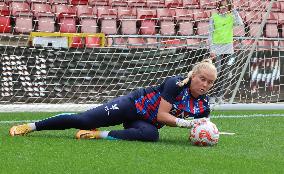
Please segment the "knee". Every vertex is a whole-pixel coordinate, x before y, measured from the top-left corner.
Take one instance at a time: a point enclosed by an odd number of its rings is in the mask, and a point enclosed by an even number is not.
[[[159,140],[159,133],[157,128],[153,126],[154,127],[145,127],[141,128],[141,133],[142,131],[144,141],[147,141],[154,142]]]

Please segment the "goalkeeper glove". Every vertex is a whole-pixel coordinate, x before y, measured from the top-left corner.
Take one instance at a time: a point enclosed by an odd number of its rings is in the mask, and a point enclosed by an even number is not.
[[[176,118],[176,124],[178,127],[185,128],[191,128],[195,126],[196,125],[200,125],[205,123],[210,120],[208,119],[210,118],[202,118],[190,120],[180,119],[181,118]]]

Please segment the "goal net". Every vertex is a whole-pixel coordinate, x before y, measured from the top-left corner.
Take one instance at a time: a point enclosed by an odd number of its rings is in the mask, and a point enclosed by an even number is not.
[[[184,0],[180,1],[158,1],[145,0],[137,1],[109,1],[59,1],[20,1],[9,1],[0,2],[1,17],[0,55],[0,88],[0,111],[81,111],[130,92],[138,88],[160,84],[165,78],[177,75],[186,76],[195,63],[210,56],[210,48],[208,39],[209,25],[209,20],[213,13],[216,13],[216,1],[203,0],[197,1]],[[283,87],[283,45],[282,23],[284,19],[284,1],[257,1],[234,0],[233,4],[243,21],[244,25],[234,27],[234,53],[229,65],[222,69],[224,77],[214,85],[213,89],[209,93],[213,93],[218,86],[224,86],[221,103],[217,102],[213,105],[242,103],[246,104],[267,103],[279,104],[284,100]],[[46,16],[36,8],[42,4],[46,7],[50,7],[50,11],[44,11]],[[24,5],[23,9],[16,7]],[[67,7],[67,11],[61,10]]]

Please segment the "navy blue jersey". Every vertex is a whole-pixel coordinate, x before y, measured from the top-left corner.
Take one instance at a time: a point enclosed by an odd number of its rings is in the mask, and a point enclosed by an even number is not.
[[[189,87],[190,86],[190,82],[182,87],[181,88],[178,84],[184,79],[180,76],[176,76],[174,77],[168,78],[160,85],[137,90],[132,93],[130,97],[134,99],[137,113],[143,117],[143,119],[159,128],[164,125],[157,121],[157,115],[160,102],[162,97],[168,102],[172,104],[172,108],[170,112],[173,115],[177,117],[184,118],[190,117],[197,118],[208,117],[210,112],[209,101],[208,96],[204,95],[197,97],[199,98],[194,98],[191,94]]]

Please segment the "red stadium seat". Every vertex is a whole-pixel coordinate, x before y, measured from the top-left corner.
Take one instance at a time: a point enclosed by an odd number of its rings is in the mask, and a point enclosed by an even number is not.
[[[174,10],[176,14],[175,18],[177,22],[178,28],[177,34],[182,35],[192,35],[194,34],[193,27],[194,23],[193,22],[193,10],[191,9],[178,9],[178,8]]]
[[[11,31],[10,18],[10,11],[8,7],[4,2],[0,2],[0,33],[9,33]]]
[[[48,17],[42,16],[38,18],[38,26],[37,31],[42,32],[55,32],[55,22],[54,17]]]
[[[84,33],[97,33],[98,31],[97,17],[97,13],[96,8],[92,8],[91,6],[85,5],[77,5],[76,8],[76,14],[79,20],[79,21],[81,28],[81,32]]]
[[[15,16],[22,13],[23,12],[30,12],[30,7],[28,3],[24,2],[11,2],[9,6],[10,10],[11,11],[13,16]]]
[[[75,5],[87,5],[88,4],[88,0],[70,0],[70,2],[69,0],[70,4]]]
[[[133,7],[146,7],[147,3],[146,4],[146,0],[128,0],[128,6]]]
[[[266,7],[267,4],[263,1],[249,1],[249,10],[252,11],[264,11]]]
[[[160,8],[158,9],[157,10],[157,18],[159,19],[160,27],[160,33],[163,35],[175,35],[175,25],[174,21],[175,11],[172,9],[164,8]]]
[[[70,47],[75,48],[83,48],[84,44],[83,43],[83,38],[81,37],[72,37]]]
[[[94,6],[108,6],[109,1],[107,0],[88,0],[89,5]]]
[[[160,42],[162,43],[162,47],[169,48],[180,48],[185,46],[186,42],[186,40],[176,39],[164,39]]]
[[[156,34],[156,25],[157,19],[156,14],[156,10],[152,9],[137,9],[137,17],[140,23],[140,34],[145,35],[151,35]]]
[[[87,48],[91,48],[100,47],[100,38],[98,37],[86,37],[85,40],[85,45]]]
[[[174,7],[182,7],[183,3],[182,0],[165,0],[165,5],[167,8]]]
[[[115,47],[126,48],[127,46],[127,39],[125,38],[120,37],[118,38],[112,38],[108,37],[107,40],[107,46],[110,47]]]
[[[157,47],[159,44],[156,38],[145,38],[146,41],[145,41],[147,45],[147,48],[157,48]]]
[[[98,28],[97,19],[95,18],[86,18],[84,17],[80,19],[81,31],[83,33],[96,33],[98,32]]]
[[[121,29],[121,33],[124,34],[137,34],[137,30],[136,23],[137,22],[136,9],[135,9],[128,7],[118,7],[118,19],[120,20],[121,24],[120,23]]]
[[[208,0],[200,0],[200,8],[207,9],[211,9],[216,8],[217,4],[216,5],[216,1]]]
[[[49,0],[30,0],[26,1],[33,4],[34,3],[43,3],[41,4],[49,3]]]
[[[52,4],[68,4],[68,0],[49,0],[49,3]]]
[[[161,7],[165,7],[165,0],[147,0],[146,2],[148,7],[154,7],[158,8]]]
[[[243,0],[234,0],[233,3],[233,4],[235,8],[247,11],[249,10],[249,2],[251,1]]]
[[[192,8],[200,8],[199,0],[183,0],[183,7]]]
[[[142,38],[128,38],[128,45],[129,43],[128,48],[145,48],[145,40]]]
[[[279,17],[278,13],[274,12],[271,12],[268,17],[266,22],[265,29],[265,34],[264,32],[265,37],[274,38],[275,38],[279,37],[278,26],[278,15]]]
[[[10,14],[9,6],[5,3],[4,2],[0,2],[0,15],[3,16],[9,16]]]
[[[37,30],[35,31],[44,32],[55,32],[55,16],[53,12],[52,13],[51,5],[42,3],[33,3],[31,6],[33,14],[34,12],[34,17],[36,18],[38,22],[37,23]]]
[[[53,6],[55,10],[55,14],[57,18],[58,23],[60,28],[59,29],[60,32],[73,33],[74,33],[77,31],[76,26],[76,12],[73,6],[69,6],[64,4],[58,4]]]
[[[0,33],[9,33],[11,32],[10,17],[8,16],[0,16]]]
[[[108,6],[100,6],[102,7],[97,7],[97,10],[98,18],[101,22],[101,32],[105,33],[106,34],[116,34],[117,32],[117,21],[116,23],[117,17],[117,9],[112,8]]]
[[[207,13],[202,9],[194,9],[194,20],[196,23],[197,28],[196,33],[198,35],[208,35],[209,27],[209,17]]]
[[[280,9],[280,13],[281,11],[283,14],[284,10],[284,0],[283,2],[279,2]]]
[[[32,23],[33,19],[32,13],[28,12],[22,12],[21,15],[17,16],[16,15],[15,21],[15,25],[14,29],[16,33],[31,33],[29,32],[33,31],[33,27]]]
[[[271,50],[273,45],[273,42],[271,41],[265,40],[261,40],[257,42],[257,50],[260,51],[267,50]]]
[[[234,30],[234,36],[238,36],[242,37],[245,36],[246,32],[245,34],[245,30],[244,26],[235,26],[233,32]]]
[[[109,0],[109,5],[112,6],[124,7],[125,5],[125,7],[128,6],[128,0]]]
[[[187,48],[194,49],[198,48],[199,46],[200,48],[200,39],[186,39]]]
[[[91,6],[85,5],[77,5],[76,8],[76,16],[79,18],[85,16],[93,16],[95,12],[96,15],[96,11]]]

